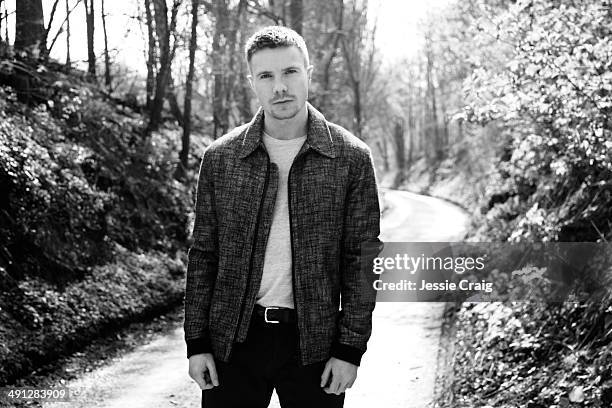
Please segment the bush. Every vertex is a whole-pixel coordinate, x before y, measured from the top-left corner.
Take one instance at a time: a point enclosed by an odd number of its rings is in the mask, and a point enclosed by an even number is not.
[[[45,363],[85,345],[94,337],[125,324],[166,310],[182,300],[185,249],[188,245],[189,220],[192,212],[195,172],[188,173],[185,185],[172,178],[178,158],[179,128],[170,124],[148,137],[143,136],[145,117],[108,98],[93,86],[73,77],[48,69],[40,71],[37,91],[45,98],[30,98],[22,104],[12,88],[0,86],[0,215],[0,385],[10,381]],[[0,71],[14,63],[3,61]]]
[[[484,123],[494,120],[512,137],[511,156],[500,163],[499,173],[503,181],[492,194],[518,198],[501,203],[491,216],[487,216],[481,234],[503,236],[513,241],[593,241],[603,239],[612,232],[612,227],[608,221],[612,216],[612,124],[609,119],[612,114],[612,66],[610,61],[612,26],[608,10],[595,0],[579,2],[564,1],[521,1],[488,19],[496,24],[495,34],[510,51],[505,66],[479,65],[465,87],[471,95],[466,117],[473,122]],[[512,218],[510,223],[498,225],[497,219]]]
[[[112,259],[111,249],[115,242],[132,250],[163,249],[173,251],[185,245],[187,237],[187,222],[192,203],[191,189],[173,179],[176,146],[167,140],[175,135],[170,131],[155,134],[153,138],[141,141],[137,139],[142,117],[132,117],[116,112],[114,107],[97,97],[88,87],[78,89],[69,88],[56,96],[57,103],[50,101],[51,108],[42,105],[32,108],[19,104],[9,88],[0,89],[0,184],[7,193],[0,203],[0,246],[10,258],[6,268],[13,277],[20,279],[27,275],[43,276],[52,282],[61,284],[82,277],[87,267],[104,264]]]
[[[0,384],[5,384],[45,363],[86,344],[93,338],[122,325],[168,309],[182,300],[184,285],[182,278],[184,266],[181,260],[173,260],[158,252],[135,254],[119,247],[116,251],[113,262],[95,267],[80,281],[61,289],[38,277],[27,278],[19,282],[13,290],[0,294],[0,365]]]

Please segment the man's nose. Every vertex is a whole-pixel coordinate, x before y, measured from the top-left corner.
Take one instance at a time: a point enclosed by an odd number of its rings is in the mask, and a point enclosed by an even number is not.
[[[277,78],[276,80],[275,78],[274,86],[273,90],[275,94],[282,94],[287,92],[287,86],[283,81],[281,78]]]

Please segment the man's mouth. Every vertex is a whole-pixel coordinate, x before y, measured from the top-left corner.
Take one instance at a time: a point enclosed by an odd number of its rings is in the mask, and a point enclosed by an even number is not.
[[[282,104],[287,103],[292,101],[292,99],[285,99],[281,100],[273,102],[273,104]]]

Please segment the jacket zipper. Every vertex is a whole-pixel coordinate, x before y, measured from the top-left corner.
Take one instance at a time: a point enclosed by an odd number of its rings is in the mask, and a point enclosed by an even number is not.
[[[242,300],[238,320],[233,337],[232,342],[234,342],[237,334],[242,323],[242,316],[246,306],[248,290],[252,274],[254,258],[258,235],[260,221],[269,181],[270,163],[269,157],[266,152],[266,172],[263,193],[261,197],[254,232],[254,236],[250,258],[249,267],[245,289],[242,295]]]

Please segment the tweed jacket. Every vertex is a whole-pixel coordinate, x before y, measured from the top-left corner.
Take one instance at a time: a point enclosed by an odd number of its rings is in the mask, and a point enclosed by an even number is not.
[[[371,269],[362,267],[365,258],[376,256],[360,250],[363,242],[379,244],[379,206],[376,181],[370,149],[365,144],[342,127],[326,121],[322,114],[308,104],[307,138],[292,164],[288,178],[288,196],[292,258],[292,283],[299,335],[299,361],[304,365],[323,361],[333,356],[358,365],[371,333],[371,324],[376,295],[372,284],[375,277]],[[261,108],[250,122],[235,129],[212,143],[203,153],[198,180],[192,245],[189,250],[186,281],[184,330],[188,357],[194,354],[212,352],[215,359],[229,360],[234,342],[245,341],[261,280],[264,257],[278,186],[278,167],[271,162],[261,139],[264,115]]]

